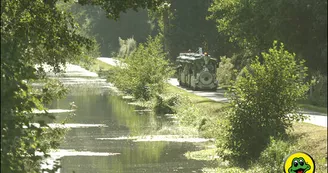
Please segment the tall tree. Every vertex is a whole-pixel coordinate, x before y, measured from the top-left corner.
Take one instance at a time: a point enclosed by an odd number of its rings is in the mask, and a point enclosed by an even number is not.
[[[230,56],[234,51],[234,47],[228,40],[229,38],[224,35],[217,32],[216,25],[214,21],[208,20],[205,18],[209,15],[208,10],[211,4],[212,0],[192,0],[194,1],[187,0],[171,1],[173,0],[167,2],[171,3],[165,7],[163,7],[161,13],[156,15],[159,25],[164,36],[166,52],[168,52],[170,56],[171,60],[175,60],[179,53],[186,51],[190,49],[193,51],[197,51],[200,46],[205,51],[209,52],[213,56],[218,58],[220,56],[226,55]]]
[[[218,31],[230,37],[230,40],[246,48],[250,49],[253,53],[258,54],[262,51],[268,49],[273,40],[278,40],[284,42],[287,48],[296,53],[298,57],[306,59],[306,64],[312,72],[319,70],[325,75],[327,72],[327,0],[317,0],[313,1],[309,0],[302,1],[294,0],[287,1],[281,0],[274,1],[260,0],[214,0],[209,10],[211,13],[211,18],[217,23]]]
[[[57,73],[60,69],[60,65],[75,60],[83,55],[83,50],[91,48],[92,41],[77,32],[77,26],[71,15],[61,10],[56,6],[57,0],[29,0],[19,1],[3,0],[1,3],[1,143],[1,172],[40,172],[40,163],[42,158],[35,155],[36,151],[42,152],[46,155],[50,148],[57,147],[58,143],[52,139],[51,134],[56,134],[56,129],[50,129],[50,132],[44,128],[39,128],[30,123],[35,116],[31,113],[33,109],[45,109],[44,104],[48,103],[57,96],[63,96],[65,90],[59,89],[57,84],[51,84],[44,86],[42,91],[34,89],[29,85],[32,81],[45,77],[42,75],[43,68],[36,69],[36,64],[50,64]],[[106,10],[109,16],[117,19],[121,11],[125,11],[130,8],[136,9],[140,7],[145,8],[154,9],[162,2],[159,0],[128,0],[124,1],[108,0],[82,0],[77,2],[83,5],[89,4],[94,5],[99,5]],[[46,126],[44,123],[40,122],[42,127]]]

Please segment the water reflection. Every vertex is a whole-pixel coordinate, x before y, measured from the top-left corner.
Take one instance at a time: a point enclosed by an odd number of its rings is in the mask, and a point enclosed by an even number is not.
[[[120,153],[119,155],[105,156],[65,156],[61,158],[61,163],[62,167],[60,172],[71,173],[74,171],[77,173],[110,172],[194,172],[200,172],[203,167],[210,167],[211,163],[205,161],[187,160],[183,154],[187,152],[202,149],[193,143],[181,142],[135,142],[131,140],[97,140],[97,138],[118,138],[124,136],[133,136],[153,134],[157,130],[161,128],[162,124],[167,124],[166,120],[150,113],[144,112],[140,113],[135,111],[133,106],[129,105],[117,96],[113,96],[105,90],[95,89],[75,88],[64,100],[56,100],[48,107],[51,109],[69,109],[69,103],[74,101],[77,106],[75,114],[67,123],[72,124],[103,124],[107,126],[100,126],[84,128],[73,128],[69,131],[60,147],[60,149],[105,153]],[[57,122],[64,120],[69,113],[54,114],[57,118]]]

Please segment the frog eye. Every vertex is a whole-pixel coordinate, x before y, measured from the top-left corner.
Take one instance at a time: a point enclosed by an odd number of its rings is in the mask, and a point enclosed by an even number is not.
[[[298,162],[296,161],[294,161],[294,167],[297,167],[298,166]]]
[[[298,161],[301,163],[299,163],[302,167],[304,164],[303,160]]]

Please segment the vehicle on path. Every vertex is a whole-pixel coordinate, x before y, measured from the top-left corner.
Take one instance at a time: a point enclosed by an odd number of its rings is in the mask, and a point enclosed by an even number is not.
[[[218,82],[216,77],[217,65],[218,65],[217,60],[206,53],[202,53],[202,49],[200,47],[198,53],[180,53],[180,54],[177,58],[176,62],[178,66],[177,67],[177,78],[179,82],[179,85],[182,86],[190,88],[193,90],[216,90],[218,86]]]

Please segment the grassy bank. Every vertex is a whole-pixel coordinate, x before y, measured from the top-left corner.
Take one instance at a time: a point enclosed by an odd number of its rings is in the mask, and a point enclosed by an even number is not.
[[[94,72],[104,71],[113,70],[114,67],[106,63],[99,60],[95,60],[93,64],[92,62],[92,65],[87,69],[93,72]]]
[[[303,101],[299,103],[300,108],[306,111],[312,111],[322,113],[327,115],[327,107],[317,106],[309,103],[309,101]],[[223,85],[225,86],[219,86],[218,89],[221,89],[228,90],[229,86],[227,85]]]
[[[303,110],[309,111],[313,111],[322,113],[327,115],[327,107],[322,107],[309,104],[305,103],[301,103],[300,106]]]
[[[185,122],[179,125],[184,126],[191,122],[197,122],[188,127],[198,130],[201,137],[215,138],[219,135],[217,123],[224,120],[224,114],[222,113],[227,104],[213,101],[207,98],[195,95],[184,90],[168,84],[165,87],[165,91],[164,95],[174,94],[178,94],[189,99],[189,102],[184,102],[180,103],[182,112],[178,112],[177,120]],[[315,161],[316,165],[316,172],[327,172],[327,167],[324,165],[327,164],[326,158],[327,154],[327,128],[305,123],[293,123],[293,130],[289,132],[289,138],[284,140],[283,142],[290,146],[294,151],[303,151],[309,153]],[[236,167],[232,167],[226,166],[227,164],[215,156],[214,153],[215,148],[210,148],[203,151],[190,152],[186,153],[186,157],[190,159],[205,160],[211,159],[213,160],[217,160],[221,166],[217,169],[205,168],[203,172],[262,172],[263,160],[256,163],[247,170]],[[106,71],[111,71],[113,67],[100,61],[96,60],[94,64],[88,69],[98,73],[100,72],[106,74]],[[273,153],[281,153],[286,151],[278,145],[272,148]],[[275,160],[273,158],[267,162],[275,162],[280,163],[283,159]],[[281,172],[281,169],[277,170],[272,172]]]

